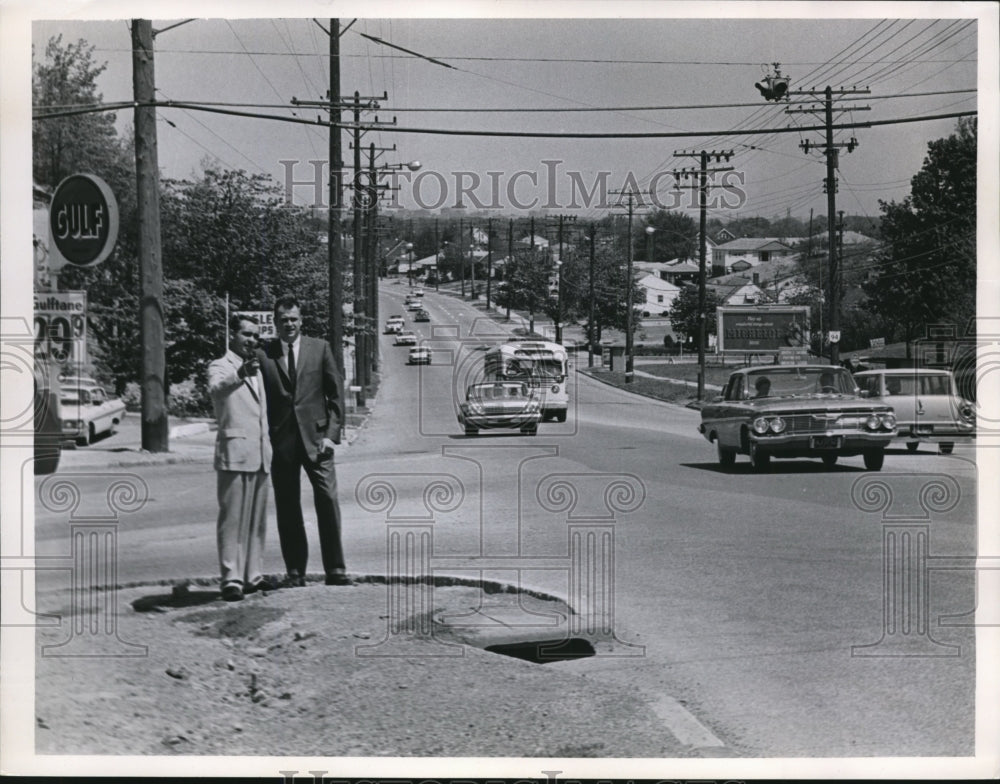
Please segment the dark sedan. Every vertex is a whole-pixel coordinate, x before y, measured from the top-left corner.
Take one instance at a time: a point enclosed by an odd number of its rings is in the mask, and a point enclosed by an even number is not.
[[[770,365],[741,369],[731,374],[722,396],[704,407],[699,431],[711,442],[716,444],[719,462],[724,467],[733,466],[737,454],[747,454],[755,471],[767,471],[771,458],[820,457],[826,466],[833,466],[839,457],[862,455],[866,469],[876,471],[882,469],[885,448],[896,435],[896,419],[891,406],[862,398],[851,374],[844,368],[821,365]]]

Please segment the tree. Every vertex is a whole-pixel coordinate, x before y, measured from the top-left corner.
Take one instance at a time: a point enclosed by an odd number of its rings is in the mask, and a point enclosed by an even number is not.
[[[638,227],[633,236],[636,260],[661,262],[677,259],[685,260],[698,257],[699,229],[693,218],[683,213],[661,210],[649,214],[643,224]],[[655,229],[651,239],[647,235],[646,230],[649,226]],[[648,258],[647,248],[652,250],[653,259]]]
[[[594,272],[594,340],[600,341],[604,328],[611,328],[624,331],[627,325],[626,288],[627,265],[620,251],[613,243],[598,245],[595,249]],[[591,326],[587,322],[590,311],[590,271],[589,248],[585,242],[578,252],[568,255],[561,272],[562,278],[561,318],[563,324],[583,321],[589,335]],[[631,298],[633,305],[632,324],[634,332],[640,323],[641,304],[645,301],[645,292],[633,276]],[[556,298],[552,297],[546,304],[546,312],[554,317],[557,311]]]
[[[33,125],[32,153],[33,175],[35,183],[53,188],[68,175],[77,172],[93,173],[105,179],[117,195],[132,191],[134,178],[129,146],[119,139],[115,126],[115,114],[111,112],[96,112],[66,117],[36,120]],[[33,110],[37,114],[101,104],[104,96],[96,90],[96,82],[108,64],[97,64],[93,58],[94,48],[81,39],[75,43],[63,45],[61,36],[50,38],[45,49],[43,60],[33,64],[32,92]]]
[[[672,305],[669,316],[674,332],[688,338],[698,339],[699,311],[698,306],[699,296],[698,287],[694,285],[688,285],[683,287]],[[716,332],[717,323],[716,309],[720,303],[716,294],[713,290],[707,289],[705,300],[706,328],[705,334],[707,343],[707,336]]]
[[[976,184],[977,124],[973,117],[958,120],[955,133],[945,138],[930,142],[922,168],[911,180],[911,194],[901,202],[881,202],[883,248],[876,258],[878,266],[872,279],[865,287],[871,308],[895,330],[895,337],[905,339],[909,356],[911,340],[922,335],[927,324],[945,322],[963,325],[975,316],[976,276]]]

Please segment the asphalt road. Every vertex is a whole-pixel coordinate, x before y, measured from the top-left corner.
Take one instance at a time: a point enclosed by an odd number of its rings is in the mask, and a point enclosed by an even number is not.
[[[718,469],[714,448],[697,433],[698,413],[622,392],[574,373],[568,422],[542,424],[536,437],[503,433],[465,437],[455,418],[455,395],[477,372],[478,349],[495,331],[479,310],[454,298],[427,292],[431,323],[408,324],[433,351],[432,366],[405,366],[407,349],[382,336],[381,391],[371,419],[354,443],[336,453],[349,571],[385,574],[389,569],[387,534],[396,525],[420,528],[432,541],[430,567],[440,572],[497,579],[567,596],[614,645],[611,653],[576,662],[582,674],[611,683],[641,683],[650,703],[671,727],[692,733],[692,745],[716,746],[722,754],[788,757],[968,755],[974,751],[974,637],[965,615],[975,608],[974,579],[966,565],[976,545],[976,468],[963,457],[890,451],[881,474],[866,473],[859,458],[847,458],[830,470],[811,460],[777,461],[768,475],[751,474],[745,457],[728,473]],[[204,463],[122,469],[139,474],[151,495],[141,512],[121,517],[119,581],[215,575],[215,475]],[[904,521],[925,535],[932,572],[909,575],[921,589],[919,608],[902,608],[921,626],[905,635],[909,648],[894,647],[898,632],[880,647],[865,648],[885,637],[884,619],[901,595],[883,587],[884,541]],[[64,516],[37,510],[38,554],[62,554],[68,550]],[[952,509],[928,513],[919,505],[920,490],[934,475],[955,501]],[[401,311],[405,287],[389,285],[382,293],[380,319]],[[99,511],[107,478],[79,479],[83,497]],[[891,520],[861,508],[885,492],[892,493]],[[547,621],[526,613],[510,622],[542,636]],[[276,540],[269,543],[266,569],[282,571]],[[304,498],[315,569],[319,545],[308,523],[309,491]],[[947,555],[951,570],[932,568]]]

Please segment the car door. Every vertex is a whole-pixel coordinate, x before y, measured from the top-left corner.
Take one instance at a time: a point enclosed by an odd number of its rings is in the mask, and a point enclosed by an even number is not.
[[[918,392],[916,402],[916,414],[920,430],[931,429],[935,431],[952,430],[956,427],[954,417],[957,412],[953,412],[952,399],[953,386],[951,376],[942,372],[931,374],[922,374],[919,378]]]

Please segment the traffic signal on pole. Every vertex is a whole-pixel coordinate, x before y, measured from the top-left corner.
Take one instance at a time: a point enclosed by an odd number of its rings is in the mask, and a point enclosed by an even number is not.
[[[785,97],[788,90],[789,78],[780,76],[768,76],[764,78],[765,85],[760,82],[755,83],[755,86],[766,100],[771,101],[778,101]]]

